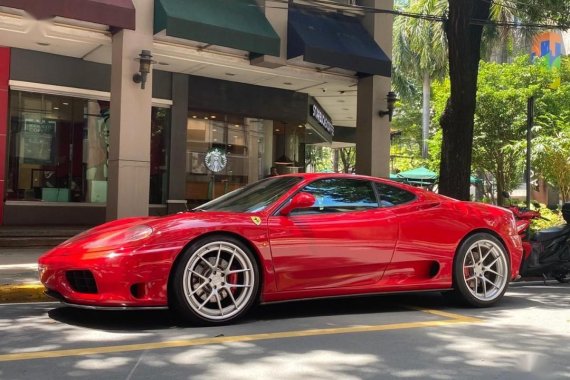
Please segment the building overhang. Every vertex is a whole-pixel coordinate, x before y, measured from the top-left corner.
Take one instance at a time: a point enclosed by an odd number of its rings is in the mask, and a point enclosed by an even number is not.
[[[391,61],[366,30],[358,17],[332,12],[325,12],[311,7],[295,6],[290,6],[288,17],[288,36],[287,59],[303,56],[303,61],[355,71],[361,76],[378,75],[391,77]]]
[[[155,34],[164,32],[166,36],[201,42],[205,44],[220,46],[247,51],[256,55],[265,55],[279,56],[280,50],[280,38],[254,0],[155,0],[154,30]]]
[[[38,20],[42,20],[57,17],[84,21],[98,24],[107,25],[112,29],[127,29],[134,30],[136,25],[135,8],[131,0],[0,0],[0,6],[22,10]]]

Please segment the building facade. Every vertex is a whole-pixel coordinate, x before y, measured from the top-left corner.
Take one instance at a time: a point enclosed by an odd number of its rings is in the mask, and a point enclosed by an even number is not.
[[[385,177],[389,174],[389,119],[378,114],[387,107],[386,96],[390,89],[391,16],[364,10],[368,8],[393,9],[391,0],[362,0],[356,6],[345,4],[318,6],[303,1],[207,0],[119,0],[112,2],[101,0],[0,0],[0,175],[2,199],[0,221],[4,225],[34,225],[57,224],[92,225],[116,218],[139,215],[164,215],[196,205],[267,176],[272,166],[281,174],[305,170],[305,148],[312,144],[355,143],[358,149],[357,172]],[[221,160],[217,166],[209,165],[212,157]]]

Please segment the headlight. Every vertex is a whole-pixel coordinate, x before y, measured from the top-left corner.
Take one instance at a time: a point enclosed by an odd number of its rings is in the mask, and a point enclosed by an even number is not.
[[[83,246],[87,249],[100,249],[105,248],[107,249],[124,247],[140,241],[147,238],[152,234],[153,230],[152,228],[146,225],[140,225],[116,231],[112,231],[99,237],[94,241],[88,242]]]

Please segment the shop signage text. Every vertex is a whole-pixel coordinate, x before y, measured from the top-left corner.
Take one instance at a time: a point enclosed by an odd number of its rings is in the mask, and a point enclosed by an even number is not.
[[[321,109],[315,104],[312,105],[312,110],[311,114],[325,130],[334,136],[334,127],[332,123],[327,117]]]

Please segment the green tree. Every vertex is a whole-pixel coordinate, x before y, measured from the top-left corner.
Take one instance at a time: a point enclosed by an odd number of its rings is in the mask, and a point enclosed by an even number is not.
[[[450,96],[444,113],[440,121],[443,133],[440,172],[439,192],[460,199],[469,200],[469,185],[471,168],[478,71],[480,61],[483,26],[491,20],[491,4],[499,2],[478,0],[450,0],[448,17],[445,26],[449,50],[449,69],[451,88]],[[539,22],[551,22],[568,27],[570,23],[570,0],[526,0],[513,2],[518,13],[525,15],[524,21]]]
[[[534,167],[548,183],[552,184],[558,188],[563,202],[570,201],[570,132],[565,131],[553,136],[540,136],[533,141],[533,158]]]
[[[356,147],[346,147],[344,148],[338,148],[339,160],[339,170],[344,173],[352,173],[355,167],[356,159]]]
[[[429,137],[430,125],[430,113],[431,83],[432,79],[440,79],[444,77],[447,71],[447,47],[445,34],[441,24],[417,18],[405,17],[397,17],[394,23],[394,34],[393,61],[400,77],[411,78],[421,83],[423,96],[422,127],[422,157],[427,159],[428,151],[427,141]],[[407,12],[425,14],[443,14],[447,7],[447,2],[440,0],[415,0],[405,9]],[[397,87],[401,87],[408,88],[401,85]]]
[[[305,152],[305,164],[309,172],[328,172],[332,171],[332,151],[330,147],[326,147],[315,145],[307,145]]]
[[[526,142],[526,114],[527,100],[529,96],[540,96],[548,89],[548,85],[553,79],[553,74],[542,64],[537,65],[531,64],[527,56],[518,58],[513,64],[480,63],[473,145],[473,157],[472,166],[475,170],[481,169],[492,174],[496,182],[497,204],[503,204],[503,191],[510,192],[521,182],[524,165]]]

